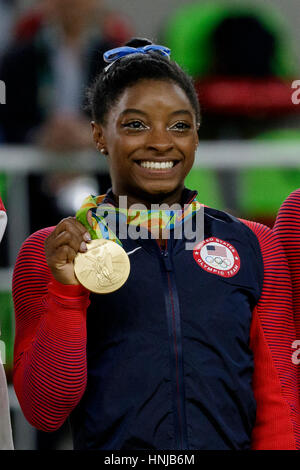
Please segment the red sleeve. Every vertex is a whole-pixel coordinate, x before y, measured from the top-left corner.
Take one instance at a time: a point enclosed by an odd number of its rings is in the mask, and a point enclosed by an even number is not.
[[[281,243],[282,244],[287,258],[292,281],[293,295],[293,304],[297,338],[300,339],[300,190],[298,189],[289,195],[289,196],[282,205],[277,216],[274,228],[274,231],[280,239]]]
[[[0,195],[0,211],[6,211],[2,200]]]
[[[0,196],[0,243],[4,234],[7,222],[7,217],[5,208],[1,198]]]
[[[297,367],[292,360],[292,344],[296,338],[292,306],[292,294],[290,277],[286,259],[281,245],[275,234],[266,226],[253,222],[243,221],[255,234],[259,242],[263,260],[264,270],[264,277],[261,297],[253,312],[250,345],[253,351],[254,360],[253,388],[257,406],[256,421],[252,436],[252,449],[259,450],[291,450],[300,448],[300,426],[299,403],[297,385]]]
[[[54,228],[48,228],[35,233],[25,241],[18,256],[13,275],[13,297],[15,310],[16,326],[14,357],[14,387],[23,412],[28,421],[37,428],[44,431],[54,431],[60,427],[77,404],[81,398],[86,386],[86,312],[89,301],[88,292],[80,286],[68,286],[60,284],[53,278],[46,262],[44,251],[44,241]]]

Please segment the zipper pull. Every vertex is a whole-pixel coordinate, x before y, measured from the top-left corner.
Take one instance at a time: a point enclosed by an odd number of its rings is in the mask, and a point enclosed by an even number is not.
[[[163,251],[162,254],[165,270],[169,272],[172,271],[172,266],[168,251]]]

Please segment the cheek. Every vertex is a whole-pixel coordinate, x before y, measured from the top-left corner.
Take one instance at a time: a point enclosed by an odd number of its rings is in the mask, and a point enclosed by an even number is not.
[[[126,177],[126,170],[131,163],[128,157],[130,154],[130,146],[126,145],[126,143],[121,139],[117,139],[119,140],[114,139],[111,143],[107,145],[108,151],[108,161],[110,169],[114,174],[119,174],[124,177]]]
[[[108,145],[107,144],[108,151],[110,155],[113,160],[118,160],[122,166],[132,164],[131,160],[137,150],[140,150],[143,145],[143,140],[138,136],[119,136],[118,138],[114,137],[113,139],[107,139]]]
[[[198,143],[196,139],[191,139],[183,144],[181,148],[182,148],[183,153],[185,154],[184,169],[185,176],[188,174],[192,167],[194,163],[197,146]]]
[[[187,160],[193,160],[195,156],[195,154],[197,147],[198,142],[197,139],[193,138],[189,138],[184,141],[181,142],[181,148],[185,155]]]
[[[110,148],[110,153],[120,154],[125,153],[128,146],[128,140],[127,136],[121,135],[117,132],[113,133],[111,133],[105,136],[106,138],[107,146],[109,150]]]

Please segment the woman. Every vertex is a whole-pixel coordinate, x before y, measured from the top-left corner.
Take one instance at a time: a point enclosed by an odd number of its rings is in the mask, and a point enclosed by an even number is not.
[[[103,197],[91,197],[79,213],[78,220],[72,217],[62,220],[57,226],[44,229],[32,235],[23,245],[15,267],[13,285],[16,319],[14,386],[25,416],[39,430],[54,431],[70,416],[75,449],[295,449],[298,445],[299,431],[295,365],[291,361],[291,345],[295,338],[292,316],[290,279],[281,247],[270,229],[256,223],[241,221],[225,213],[202,206],[196,202],[196,193],[184,187],[184,180],[193,165],[200,119],[198,101],[191,80],[169,57],[169,50],[135,38],[127,47],[105,54],[109,64],[89,92],[94,144],[108,160],[113,188]],[[80,285],[74,272],[74,259],[87,251],[91,237],[108,235],[103,229],[104,216],[98,216],[103,205],[127,215],[118,203],[126,195],[129,208],[141,203],[148,209],[147,216],[152,223],[152,204],[180,205],[181,213],[170,226],[163,216],[154,240],[141,222],[139,238],[114,234],[130,259],[130,274],[125,284],[116,291],[102,295],[93,294]],[[186,249],[188,236],[174,237],[186,218],[191,221],[195,237],[193,249]],[[198,213],[202,210],[204,222],[204,238],[199,243]],[[128,234],[135,219],[126,217]]]

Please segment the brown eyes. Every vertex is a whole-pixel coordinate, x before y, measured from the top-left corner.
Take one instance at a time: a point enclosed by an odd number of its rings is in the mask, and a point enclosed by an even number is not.
[[[122,128],[130,129],[134,130],[138,130],[138,131],[146,129],[150,129],[150,127],[146,125],[142,122],[137,120],[133,121],[132,121],[122,124]],[[187,130],[191,129],[192,126],[188,123],[181,121],[179,121],[167,127],[167,130],[183,132]]]
[[[122,127],[125,128],[136,130],[146,129],[149,127],[145,125],[142,122],[138,121],[130,121],[130,122],[122,124]]]
[[[180,122],[182,121],[175,123],[174,125],[169,128],[169,129],[173,130],[173,129],[181,132],[191,128],[191,125],[185,122]]]

